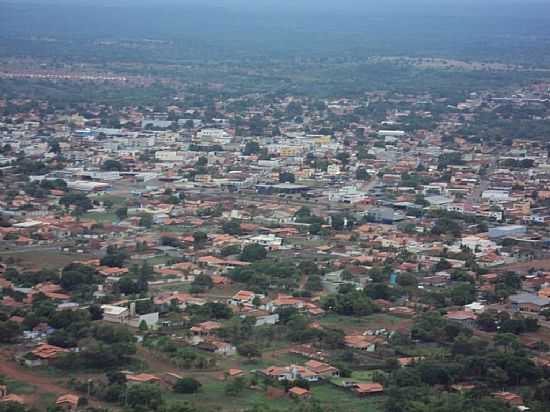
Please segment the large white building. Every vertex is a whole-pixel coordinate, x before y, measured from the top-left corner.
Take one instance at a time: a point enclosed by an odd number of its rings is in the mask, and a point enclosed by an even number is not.
[[[200,143],[206,143],[227,144],[232,141],[232,136],[222,129],[204,129],[199,131],[196,136],[196,140]]]
[[[159,151],[155,152],[155,159],[162,162],[174,162],[183,161],[185,160],[185,156],[184,152],[176,151]]]
[[[397,130],[379,130],[377,134],[381,137],[402,137],[406,135],[405,131]]]
[[[368,197],[367,193],[359,190],[354,186],[348,186],[339,189],[335,191],[328,191],[328,200],[332,202],[339,202],[352,204],[364,201]]]

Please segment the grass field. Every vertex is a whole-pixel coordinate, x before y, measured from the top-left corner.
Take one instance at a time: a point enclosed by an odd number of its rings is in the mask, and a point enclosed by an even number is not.
[[[347,378],[337,377],[331,379],[331,382],[339,386],[343,386],[344,382],[352,381],[358,383],[369,383],[373,382],[373,378],[376,373],[380,373],[384,374],[384,372],[380,370],[371,370],[367,371],[353,371],[350,377]]]
[[[385,328],[391,330],[406,328],[411,324],[411,320],[398,317],[382,313],[379,313],[362,317],[345,316],[334,314],[330,314],[320,319],[321,325],[326,327],[342,329],[349,332],[363,332],[368,329],[378,329]]]
[[[83,220],[93,220],[97,223],[112,223],[117,221],[118,219],[115,213],[113,212],[91,212],[83,214],[82,217]]]
[[[102,202],[109,201],[113,203],[113,209],[124,206],[127,204],[128,198],[124,196],[120,195],[108,194],[99,194],[92,197],[94,201],[95,200]]]
[[[354,412],[377,412],[383,410],[384,397],[379,397],[365,398],[361,399],[346,389],[341,389],[329,384],[325,384],[321,385],[316,385],[311,387],[312,399],[318,401],[329,410],[332,408],[339,411]]]
[[[172,257],[162,255],[164,256],[157,256],[147,259],[133,259],[130,264],[137,264],[141,265],[145,262],[150,265],[153,266],[161,264],[165,264],[169,262],[175,258]]]
[[[0,382],[4,382],[8,388],[8,392],[19,395],[30,395],[36,392],[36,387],[31,384],[25,382],[9,379],[10,378],[2,379],[0,377]]]
[[[33,269],[39,269],[50,268],[55,269],[79,260],[84,260],[93,258],[93,255],[87,254],[66,253],[62,252],[55,248],[51,250],[34,250],[10,252],[2,253],[2,257],[5,258],[11,256],[19,260],[20,259],[20,264],[26,268]]]
[[[268,403],[272,407],[284,409],[288,409],[293,401],[286,397],[275,399],[268,399],[265,392],[259,389],[255,390],[246,388],[239,396],[232,397],[225,394],[225,390],[226,382],[214,379],[206,381],[202,378],[203,385],[199,393],[186,395],[173,393],[166,393],[165,398],[168,402],[173,401],[188,401],[205,410],[210,410],[223,409],[225,411],[239,411],[258,404]]]
[[[255,405],[264,404],[287,411],[296,401],[286,396],[278,398],[269,398],[264,389],[251,389],[247,388],[238,396],[232,397],[225,394],[225,382],[218,380],[202,380],[203,386],[198,394],[186,395],[171,393],[166,393],[165,397],[167,401],[188,401],[207,410],[223,409],[229,411],[239,411]],[[382,410],[384,398],[380,397],[364,399],[359,398],[348,390],[338,388],[330,384],[326,383],[311,386],[312,400],[322,403],[330,409],[339,410],[344,410],[348,412],[377,412]]]

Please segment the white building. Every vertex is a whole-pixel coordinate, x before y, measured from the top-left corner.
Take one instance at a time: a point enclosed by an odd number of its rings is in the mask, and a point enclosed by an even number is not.
[[[232,136],[228,134],[225,130],[221,129],[203,129],[197,133],[196,140],[200,142],[200,143],[204,142],[208,142],[220,144],[227,144],[232,142]]]
[[[330,164],[327,168],[327,174],[331,176],[335,176],[340,174],[341,173],[341,169],[339,165],[335,164]]]
[[[510,200],[510,196],[508,191],[500,190],[487,190],[482,193],[482,198],[483,200],[487,200],[493,202],[501,202]]]
[[[283,240],[283,239],[272,234],[266,234],[268,235],[259,234],[261,235],[254,236],[249,239],[250,244],[251,243],[255,243],[269,248],[282,246]]]
[[[129,309],[125,307],[113,305],[109,305],[105,304],[100,306],[103,311],[103,320],[107,322],[118,323],[125,323],[129,316]]]
[[[332,202],[339,202],[352,204],[364,201],[368,197],[367,193],[363,192],[359,190],[354,186],[349,186],[338,189],[337,191],[329,191],[328,196],[328,200]]]
[[[155,153],[155,159],[162,162],[180,162],[185,160],[185,156],[184,152],[176,151],[158,151],[156,152]]]
[[[381,137],[402,137],[406,135],[407,134],[403,131],[399,130],[379,130],[377,134]]]

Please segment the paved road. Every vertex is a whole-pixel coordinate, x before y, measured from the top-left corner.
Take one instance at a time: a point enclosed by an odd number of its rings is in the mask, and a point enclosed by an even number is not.
[[[68,247],[74,245],[71,243],[61,243],[63,244],[50,245],[46,245],[20,246],[16,246],[12,244],[0,244],[0,255],[9,255],[21,253],[35,252],[50,251],[60,251],[61,248]]]

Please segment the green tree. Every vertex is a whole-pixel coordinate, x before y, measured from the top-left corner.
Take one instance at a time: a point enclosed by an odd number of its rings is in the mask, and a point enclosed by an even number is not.
[[[140,216],[139,225],[140,226],[147,228],[150,228],[153,224],[154,222],[152,214],[144,213]]]
[[[295,183],[295,176],[293,173],[289,172],[281,172],[279,175],[279,182],[282,183]]]
[[[0,321],[0,343],[13,343],[21,332],[19,324],[15,322],[9,320],[7,321]]]
[[[109,159],[105,161],[104,161],[100,168],[104,171],[121,171],[125,170],[121,162],[117,160]]]
[[[122,221],[128,217],[128,209],[125,207],[121,207],[116,210],[115,213],[118,219]]]
[[[174,385],[173,390],[178,393],[187,394],[197,393],[200,389],[202,385],[199,381],[191,377],[183,377],[185,378],[178,379]]]
[[[244,150],[243,148],[243,153],[245,156],[249,156],[255,154],[259,154],[261,150],[260,145],[255,141],[248,141],[246,144]]]
[[[232,220],[225,222],[222,227],[222,231],[227,234],[234,235],[240,235],[241,233],[240,221],[233,219]]]
[[[208,239],[208,237],[206,233],[201,231],[197,231],[193,233],[193,242],[195,247],[198,248],[203,247],[206,243]]]
[[[244,378],[240,377],[236,377],[238,378],[233,379],[227,383],[224,390],[226,395],[228,396],[235,397],[239,396],[244,390],[246,385]]]
[[[158,410],[162,404],[162,393],[160,387],[155,384],[150,384],[139,384],[130,386],[127,390],[127,405],[134,409],[136,411],[142,411],[144,412],[153,410],[154,411]]]
[[[254,243],[252,243],[245,246],[241,254],[241,260],[251,262],[261,260],[267,258],[267,250],[261,245]]]

